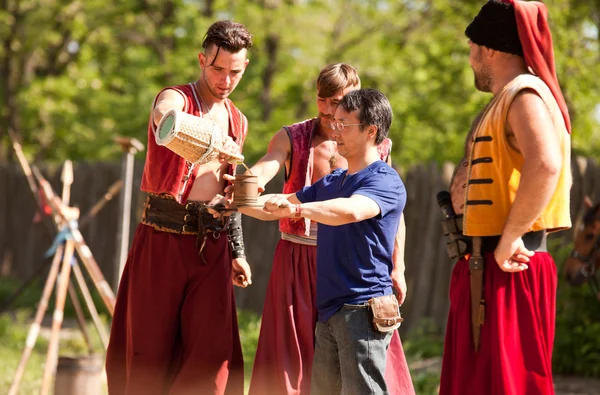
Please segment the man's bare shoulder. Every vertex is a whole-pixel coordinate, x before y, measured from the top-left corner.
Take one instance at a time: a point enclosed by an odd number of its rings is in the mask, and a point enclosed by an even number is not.
[[[172,109],[183,110],[186,104],[186,100],[182,94],[174,89],[167,88],[160,93],[156,99],[155,106],[152,112],[152,117],[154,121],[155,125],[157,125],[165,114]]]
[[[270,144],[269,142],[268,152],[274,152],[276,151],[280,153],[289,153],[291,146],[290,139],[288,133],[286,129],[282,127],[271,139]]]
[[[509,123],[512,118],[518,120],[519,118],[544,117],[550,119],[550,112],[547,105],[539,94],[534,89],[523,89],[516,95],[511,104],[508,111]]]
[[[182,105],[182,109],[185,103],[185,99],[182,94],[182,93],[172,88],[167,88],[160,92],[160,93],[157,98],[157,103],[161,102],[162,101],[167,101],[175,103],[181,103]]]
[[[520,151],[524,148],[523,145],[525,141],[532,140],[538,140],[543,136],[556,136],[556,129],[549,109],[547,105],[539,94],[535,90],[529,89],[524,89],[516,95],[509,108],[507,118],[506,131],[510,142],[513,147]]]

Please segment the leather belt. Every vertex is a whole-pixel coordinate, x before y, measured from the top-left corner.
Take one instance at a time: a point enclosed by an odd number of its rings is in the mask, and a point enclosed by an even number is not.
[[[204,263],[207,263],[202,253],[206,240],[207,234],[211,232],[213,239],[218,239],[222,232],[226,231],[229,223],[229,217],[214,218],[208,211],[206,207],[207,202],[189,201],[184,204],[180,204],[173,199],[170,195],[161,195],[149,194],[145,200],[141,223],[150,226],[159,231],[187,235],[197,235],[196,244],[199,254],[202,258]]]
[[[522,239],[525,246],[528,250],[538,252],[547,252],[547,233],[545,230],[540,230],[542,231],[529,232],[523,235]],[[485,237],[481,237],[482,243],[481,252],[484,253],[490,252],[494,252],[500,240],[500,236],[487,236]]]
[[[206,202],[190,201],[184,204],[177,203],[173,198],[162,195],[149,194],[146,199],[142,216],[142,223],[151,226],[157,230],[172,233],[191,235],[198,235],[200,231],[221,233],[226,230],[227,221],[225,216],[222,219],[216,218],[206,210]]]

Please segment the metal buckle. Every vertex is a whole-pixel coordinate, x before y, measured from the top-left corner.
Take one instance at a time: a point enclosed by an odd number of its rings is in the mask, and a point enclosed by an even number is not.
[[[189,214],[185,214],[184,218],[184,222],[186,223],[190,223],[192,221],[193,217],[193,216]]]
[[[191,226],[187,225],[183,225],[182,230],[183,232],[188,233],[196,233],[199,231],[196,229]]]
[[[469,260],[470,270],[483,270],[484,266],[484,258],[482,257],[475,257],[472,255]]]
[[[185,204],[185,209],[189,211],[195,211],[197,207],[197,205],[195,203],[189,202]]]
[[[213,231],[211,232],[214,239],[216,240],[220,238],[221,234],[221,232],[217,232]]]

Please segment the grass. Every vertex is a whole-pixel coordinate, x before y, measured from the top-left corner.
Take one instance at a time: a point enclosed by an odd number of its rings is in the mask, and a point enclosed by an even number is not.
[[[0,394],[7,394],[11,384],[25,345],[31,319],[34,313],[33,309],[22,309],[0,315]],[[48,331],[44,330],[38,338],[30,358],[26,366],[25,372],[21,381],[19,394],[27,395],[39,392],[41,385],[44,365],[48,348]],[[254,354],[258,340],[260,317],[256,314],[244,311],[239,311],[240,334],[244,356],[246,384],[249,382]],[[74,335],[60,341],[59,352],[60,356],[70,356],[74,357],[87,355],[87,347],[80,330],[76,327],[67,330]],[[91,338],[94,350],[98,352],[102,349],[101,343],[94,326],[90,323],[87,328]]]
[[[41,296],[42,283],[34,282],[10,305],[9,312],[0,314],[0,394],[7,394],[10,387],[24,348],[31,323]],[[24,375],[21,381],[19,394],[27,395],[39,392],[41,385],[44,365],[48,348],[48,329],[45,329],[38,338],[30,358],[27,363]],[[244,358],[246,385],[249,383],[255,351],[257,346],[260,326],[260,316],[252,312],[246,311],[238,311],[238,320]],[[87,346],[77,326],[62,332],[68,332],[72,335],[65,339],[61,339],[59,347],[59,356],[80,356],[87,355]],[[13,280],[6,278],[0,278],[0,301],[4,302],[15,292],[20,284]],[[87,326],[87,330],[91,337],[93,349],[100,353],[102,349],[101,342],[96,330],[90,320]],[[94,300],[107,329],[108,327],[108,314],[98,294],[92,290]],[[68,301],[65,310],[65,322],[74,323],[75,312]],[[45,328],[49,327],[49,320],[54,308],[54,295],[49,303],[44,324]],[[84,301],[80,300],[84,307]]]
[[[437,390],[440,380],[440,361],[443,349],[443,336],[439,334],[434,324],[428,321],[424,321],[409,337],[403,339],[403,345],[405,353],[409,366],[416,394],[429,395],[437,394]],[[432,361],[431,366],[426,368],[416,369],[415,364],[424,361]]]
[[[4,394],[8,392],[25,345],[33,310],[25,309],[20,309],[9,314],[5,313],[0,316],[0,393]],[[30,358],[27,363],[24,375],[21,381],[19,394],[31,394],[39,392],[41,386],[43,372],[48,346],[48,330],[43,330],[37,340]],[[77,329],[76,335],[61,339],[59,346],[59,355],[75,357],[87,355],[88,349],[81,333]],[[101,350],[101,344],[93,326],[89,324],[87,328],[94,350]]]
[[[8,393],[25,344],[30,324],[41,295],[41,284],[32,284],[11,306],[10,312],[0,314],[0,394]],[[442,349],[442,338],[436,334],[432,327],[424,326],[403,342],[409,364],[425,359],[439,357]],[[48,346],[48,330],[44,330],[38,338],[21,381],[19,394],[24,395],[39,393]],[[260,327],[260,316],[252,312],[240,310],[237,314],[244,358],[246,384],[247,388],[251,374],[255,351],[257,346]],[[87,347],[81,333],[76,326],[65,331],[73,335],[61,340],[59,350],[60,356],[80,356],[87,355]],[[413,372],[413,380],[417,394],[434,394],[439,382],[439,371],[428,369],[418,372]],[[0,302],[15,292],[19,284],[6,278],[0,278]],[[91,336],[94,349],[99,353],[102,347],[95,327],[88,322],[88,332]],[[68,302],[65,311],[65,322],[73,323],[75,315],[71,306]],[[108,313],[100,308],[101,316],[108,329]],[[45,316],[50,317],[53,310],[53,297]],[[97,307],[102,305],[99,295],[93,294]]]

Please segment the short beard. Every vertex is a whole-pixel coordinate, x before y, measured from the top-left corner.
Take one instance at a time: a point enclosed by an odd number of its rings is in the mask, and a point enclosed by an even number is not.
[[[477,90],[484,92],[491,92],[491,78],[489,74],[484,72],[482,72],[478,73],[474,71],[474,84]]]

